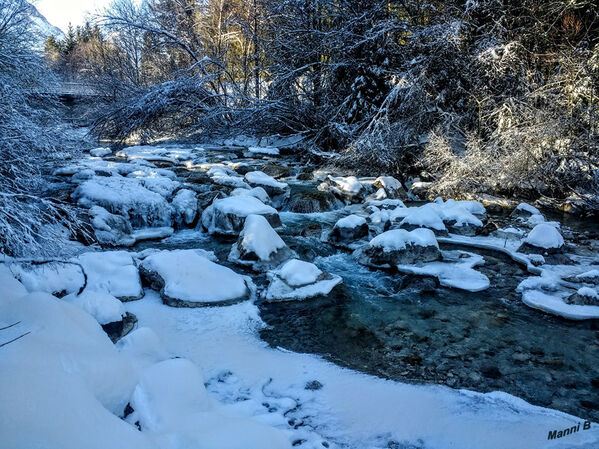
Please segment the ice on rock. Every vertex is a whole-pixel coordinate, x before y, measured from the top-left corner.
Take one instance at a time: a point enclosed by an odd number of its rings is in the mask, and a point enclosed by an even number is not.
[[[351,242],[368,236],[369,229],[365,218],[357,215],[350,215],[341,219],[336,222],[331,233],[331,238],[336,241],[340,241]]]
[[[89,209],[88,213],[92,217],[91,224],[94,230],[94,234],[99,243],[103,245],[118,246],[130,246],[134,244],[135,240],[131,235],[133,230],[128,218],[126,218],[120,215],[112,214],[104,208],[100,206],[94,206]]]
[[[558,251],[564,246],[564,240],[558,229],[553,225],[549,223],[541,223],[534,227],[523,241],[523,245],[519,249],[520,252],[532,252],[535,250],[545,251],[549,253]]]
[[[576,275],[576,279],[582,282],[597,283],[599,283],[599,270],[595,269],[594,270],[590,270],[580,274]]]
[[[3,378],[11,380],[0,384],[0,438],[3,447],[14,449],[28,449],[36,447],[70,449],[103,449],[156,448],[153,442],[134,427],[119,418],[137,382],[133,368],[126,357],[119,353],[95,319],[78,307],[44,293],[33,293],[17,301],[0,294],[0,320],[5,324],[20,323],[2,332],[7,340],[28,332],[24,337],[2,348],[0,368]]]
[[[133,178],[139,180],[142,186],[151,191],[160,195],[165,198],[170,197],[175,190],[180,186],[180,182],[173,179],[174,175],[168,176],[164,176],[165,170],[162,170],[161,173],[151,170],[153,171],[135,171],[127,175],[127,178]]]
[[[263,215],[272,227],[277,227],[281,226],[280,218],[276,209],[263,203],[259,199],[252,197],[229,197],[221,199],[215,199],[211,205],[202,212],[201,223],[210,234],[238,235],[242,230],[246,217],[250,215]]]
[[[142,433],[154,436],[162,448],[175,449],[181,447],[179,442],[185,442],[185,447],[215,449],[246,449],[250,448],[289,449],[291,444],[283,432],[250,419],[225,414],[212,402],[208,396],[201,373],[195,364],[186,359],[179,358],[163,361],[147,369],[135,389],[131,401],[134,412],[126,419],[130,422],[139,422]]]
[[[484,264],[484,260],[482,256],[457,251],[454,258],[447,251],[443,255],[443,261],[436,261],[415,265],[396,265],[399,271],[405,273],[418,275],[435,276],[439,281],[440,285],[466,291],[477,292],[485,290],[490,287],[490,282],[487,276],[475,270],[474,267]]]
[[[182,189],[177,192],[171,204],[173,208],[176,223],[181,227],[193,225],[198,212],[198,204],[195,192],[188,189]]]
[[[558,295],[551,295],[539,290],[525,290],[522,295],[523,302],[530,307],[535,308],[554,315],[560,316],[567,319],[576,320],[599,319],[599,306],[591,305],[568,304],[563,298]]]
[[[132,257],[127,251],[108,251],[106,252],[88,252],[80,255],[72,260],[79,263],[83,266],[87,277],[87,289],[100,291],[104,291],[116,297],[122,301],[127,301],[139,299],[143,296],[143,290],[138,270]]]
[[[154,289],[159,291],[165,304],[175,307],[199,307],[207,305],[222,305],[235,303],[249,298],[250,291],[245,278],[226,267],[217,264],[206,258],[202,251],[190,250],[157,251],[141,261],[140,270],[142,275]]]
[[[279,182],[274,178],[261,171],[253,171],[245,174],[245,181],[253,187],[262,187],[270,197],[275,207],[280,207],[289,196],[290,192],[289,186],[285,183]]]
[[[121,321],[125,314],[125,310],[122,302],[112,295],[102,291],[97,291],[86,289],[80,294],[71,294],[64,297],[64,300],[79,307],[88,313],[96,319],[101,326],[113,322]]]
[[[229,260],[243,263],[245,262],[253,265],[255,269],[269,269],[292,257],[293,253],[264,217],[260,215],[249,215],[245,221],[244,227],[237,242],[233,246],[229,256]]]
[[[402,185],[400,181],[390,176],[381,176],[376,179],[373,184],[373,187],[380,189],[382,188],[387,198],[394,199],[407,199],[407,194]]]
[[[297,300],[301,300],[317,296],[325,295],[329,294],[334,287],[343,281],[340,276],[324,273],[314,264],[296,259],[292,259],[268,274],[271,281],[265,295],[266,301]]]
[[[164,197],[144,187],[139,179],[118,176],[104,177],[98,176],[81,184],[73,193],[73,198],[81,206],[89,208],[100,205],[110,213],[128,217],[133,227],[156,226],[171,226],[171,208]]]
[[[265,204],[270,205],[271,201],[269,196],[267,192],[261,187],[255,187],[250,189],[242,188],[236,188],[231,192],[230,196],[237,197],[253,197],[258,199]]]
[[[440,259],[441,255],[438,244],[434,234],[431,230],[424,228],[418,228],[411,231],[407,231],[403,229],[399,229],[387,231],[373,238],[358,254],[359,260],[366,265],[383,266],[391,266],[430,262]]]
[[[450,199],[444,202],[442,199],[437,199],[434,204],[436,205],[438,214],[448,228],[450,232],[467,235],[474,235],[477,229],[483,226],[482,221],[469,211],[470,208],[480,211],[477,206],[471,203],[466,203],[466,204]]]

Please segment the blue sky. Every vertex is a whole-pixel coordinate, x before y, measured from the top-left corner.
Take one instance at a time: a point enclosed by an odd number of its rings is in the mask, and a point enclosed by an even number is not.
[[[69,21],[75,26],[83,24],[87,15],[105,7],[112,1],[110,0],[37,0],[32,2],[37,8],[47,19],[51,24],[57,26],[66,32]]]

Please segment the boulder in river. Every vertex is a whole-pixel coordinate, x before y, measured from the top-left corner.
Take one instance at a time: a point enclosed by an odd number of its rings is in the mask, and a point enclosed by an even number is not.
[[[206,252],[192,249],[187,250],[159,251],[145,258],[140,264],[140,272],[145,281],[154,289],[159,291],[164,303],[174,307],[195,307],[233,304],[248,299],[251,293],[245,278],[226,267],[217,264],[210,260]]]
[[[293,253],[264,217],[260,215],[249,215],[245,221],[244,227],[237,242],[233,246],[229,255],[229,260],[244,265],[252,265],[255,270],[271,269],[279,265],[284,261],[293,257]]]
[[[301,300],[323,295],[329,294],[334,287],[342,282],[342,278],[339,276],[323,272],[314,264],[296,259],[292,259],[277,269],[269,273],[271,281],[265,295],[266,301],[278,301]]]
[[[340,242],[351,242],[368,236],[369,229],[366,218],[355,215],[350,215],[337,221],[333,228],[330,236],[333,241]]]
[[[268,221],[270,225],[276,228],[282,225],[278,212],[273,207],[266,205],[256,198],[252,197],[229,197],[221,199],[215,199],[211,205],[202,212],[201,223],[210,234],[231,235],[237,236],[243,228],[246,217],[250,215],[262,215]]]
[[[438,244],[434,234],[431,230],[423,228],[419,228],[412,231],[408,231],[401,229],[389,230],[373,238],[359,254],[360,262],[367,265],[376,266],[391,266],[430,262],[441,259],[441,255]]]

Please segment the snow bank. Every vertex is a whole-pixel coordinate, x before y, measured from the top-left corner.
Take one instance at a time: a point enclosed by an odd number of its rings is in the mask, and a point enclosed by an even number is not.
[[[26,332],[30,333],[3,348],[0,360],[0,375],[3,380],[0,384],[0,439],[2,447],[14,449],[30,449],[35,447],[68,449],[143,448],[157,448],[150,440],[118,417],[122,413],[136,382],[133,369],[126,358],[119,353],[95,320],[78,307],[43,293],[34,293],[14,302],[0,294],[0,320],[2,325],[21,323],[2,332],[3,339],[9,340]]]
[[[134,412],[127,420],[131,422],[139,422],[143,433],[153,434],[163,449],[179,449],[183,441],[185,447],[215,449],[246,449],[250,448],[281,449],[290,449],[290,442],[282,431],[266,426],[250,419],[228,416],[220,412],[208,397],[201,374],[197,366],[188,360],[179,358],[161,362],[147,369],[133,393],[131,402]]]
[[[397,443],[398,447],[497,449],[543,449],[547,447],[547,430],[569,428],[581,419],[560,412],[533,406],[513,396],[498,392],[484,394],[452,389],[443,386],[403,384],[341,368],[314,355],[296,353],[270,347],[260,340],[257,330],[262,326],[257,306],[247,302],[225,308],[210,308],[187,310],[174,309],[163,306],[156,294],[150,293],[141,301],[126,304],[137,315],[141,325],[153,328],[172,352],[182,355],[201,366],[210,393],[227,404],[226,409],[290,430],[293,440],[305,440],[301,446],[357,449],[391,447]],[[556,447],[595,447],[599,442],[599,430],[594,428],[571,435],[567,441],[556,441]],[[316,381],[323,385],[319,390],[305,390],[306,383]]]
[[[240,301],[248,298],[250,294],[245,278],[226,267],[216,264],[204,256],[203,252],[192,250],[158,251],[145,258],[140,264],[141,274],[151,283],[154,289],[159,289],[164,302],[169,305],[177,307],[195,307],[206,305],[228,304]]]

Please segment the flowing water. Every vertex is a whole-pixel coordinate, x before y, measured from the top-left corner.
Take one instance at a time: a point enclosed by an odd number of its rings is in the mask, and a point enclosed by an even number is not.
[[[599,420],[599,325],[598,321],[576,322],[560,319],[529,308],[522,303],[514,288],[528,274],[506,256],[490,251],[475,250],[485,258],[485,265],[479,269],[491,279],[491,288],[483,292],[473,293],[444,288],[431,278],[417,278],[390,271],[372,270],[359,265],[349,253],[335,249],[320,240],[320,234],[335,221],[336,214],[331,214],[286,217],[284,238],[302,257],[310,258],[325,271],[341,275],[345,283],[329,296],[313,300],[259,305],[263,320],[270,326],[261,333],[262,338],[272,345],[299,352],[320,354],[338,364],[382,377],[400,381],[442,383],[453,387],[485,392],[496,390],[506,391],[534,404],[558,409],[595,421]],[[444,245],[445,250],[456,249]]]
[[[467,249],[485,257],[485,266],[478,268],[491,279],[491,288],[478,294],[443,288],[432,278],[406,276],[394,271],[372,270],[357,263],[348,250],[336,248],[326,242],[326,235],[338,218],[347,215],[347,210],[313,214],[280,213],[286,227],[279,233],[300,258],[313,261],[325,271],[343,276],[344,282],[328,296],[305,301],[259,304],[261,315],[268,326],[260,336],[273,347],[282,347],[293,351],[318,354],[337,364],[385,378],[406,382],[436,383],[483,392],[499,390],[513,394],[535,404],[560,410],[599,422],[599,321],[574,322],[557,318],[529,308],[522,303],[515,289],[521,280],[530,275],[506,256],[489,251]],[[229,264],[226,259],[233,240],[215,238],[193,231],[184,231],[162,242],[144,242],[137,245],[136,250],[148,248],[201,248],[214,251],[220,262],[242,272],[242,268]],[[291,182],[292,195],[316,189],[317,181]],[[596,229],[596,224],[570,218],[568,226],[583,231]],[[265,275],[245,271],[259,287],[267,284]],[[444,250],[465,249],[445,246]],[[493,217],[501,222],[507,217]]]

